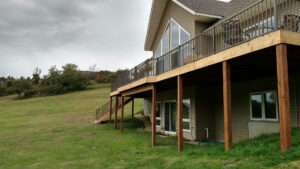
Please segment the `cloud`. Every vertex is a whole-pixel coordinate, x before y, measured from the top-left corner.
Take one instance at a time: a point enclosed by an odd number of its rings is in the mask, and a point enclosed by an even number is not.
[[[30,76],[35,67],[40,67],[44,75],[52,65],[62,66],[67,63],[74,63],[78,65],[80,69],[85,70],[91,65],[96,64],[101,69],[115,70],[119,68],[129,68],[134,66],[151,56],[151,52],[144,52],[143,48],[151,5],[151,0],[53,0],[49,1],[39,0],[3,0],[0,4],[0,76]]]

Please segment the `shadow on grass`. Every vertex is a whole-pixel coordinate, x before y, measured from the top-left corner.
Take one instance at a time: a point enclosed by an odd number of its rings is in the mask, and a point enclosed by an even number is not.
[[[274,134],[262,135],[253,139],[244,140],[234,144],[231,151],[224,151],[224,145],[196,145],[184,144],[184,150],[182,153],[186,159],[194,159],[204,158],[211,159],[223,160],[225,166],[229,164],[233,166],[230,167],[243,168],[247,168],[255,166],[259,166],[263,168],[276,166],[290,162],[300,160],[300,129],[292,129],[292,147],[289,151],[285,152],[281,152],[280,145],[280,133]],[[158,133],[156,139],[157,144],[157,148],[169,148],[175,151],[177,150],[177,136],[160,136]],[[144,127],[144,123],[136,118],[128,118],[124,120],[124,131],[134,134],[140,131],[136,130]],[[152,140],[150,131],[148,134],[146,133],[148,141]],[[118,121],[118,125],[121,123]]]
[[[123,128],[127,130],[135,130],[140,129],[145,127],[144,124],[144,122],[136,118],[127,118],[125,119],[124,120],[124,126]],[[101,125],[108,124],[110,124],[109,121],[110,120],[105,120],[101,122]],[[117,120],[118,128],[119,128],[120,123],[120,119]],[[112,118],[112,123],[113,125],[114,121]]]

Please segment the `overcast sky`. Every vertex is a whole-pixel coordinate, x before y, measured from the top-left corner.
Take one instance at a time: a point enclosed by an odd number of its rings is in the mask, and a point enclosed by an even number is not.
[[[73,63],[78,65],[81,70],[87,70],[91,65],[96,64],[98,69],[105,70],[115,70],[119,68],[130,68],[150,57],[153,53],[144,51],[144,44],[150,12],[152,0],[1,0],[0,5],[0,76],[30,76],[36,66],[42,69],[42,74],[46,74],[51,65],[55,65],[59,68],[66,63]]]

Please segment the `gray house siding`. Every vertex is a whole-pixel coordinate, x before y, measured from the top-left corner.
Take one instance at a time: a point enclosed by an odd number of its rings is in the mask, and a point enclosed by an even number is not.
[[[224,141],[224,123],[222,90],[222,86],[208,86],[196,85],[194,86],[184,87],[184,98],[191,98],[191,132],[184,132],[184,138],[192,140],[219,141]],[[265,133],[270,133],[279,132],[279,121],[255,121],[250,119],[250,102],[249,97],[251,93],[266,91],[277,91],[277,81],[275,75],[274,77],[252,80],[250,80],[232,84],[232,130],[233,142],[235,142],[255,137]],[[292,127],[300,127],[300,74],[291,74],[289,78],[290,84],[291,112],[291,123]],[[177,94],[176,89],[166,91],[157,93],[157,102],[161,102],[161,119],[161,132],[164,133],[164,102],[168,100],[176,100],[176,96]],[[145,114],[151,116],[151,99],[145,99]]]

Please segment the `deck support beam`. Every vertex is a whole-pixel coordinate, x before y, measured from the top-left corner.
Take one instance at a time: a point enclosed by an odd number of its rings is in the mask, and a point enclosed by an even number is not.
[[[177,77],[177,116],[178,136],[178,152],[181,152],[183,149],[183,83],[182,76],[180,75],[178,76]]]
[[[156,146],[156,88],[153,84],[152,95],[152,147]]]
[[[285,44],[280,44],[276,46],[276,51],[277,71],[277,75],[278,95],[280,123],[280,127],[281,147],[281,151],[286,151],[290,149],[291,147],[291,137],[290,116],[290,102],[289,91],[288,70],[287,49],[287,45]]]
[[[119,98],[118,100],[118,95],[116,95],[116,100],[115,104],[116,102],[115,111],[114,124],[114,128],[117,129],[117,116],[118,106],[118,102]]]
[[[132,98],[132,119],[134,116],[134,98]]]
[[[113,112],[112,107],[112,96],[110,96],[110,110],[109,119],[109,123],[111,123],[112,117],[112,110]]]
[[[232,148],[232,124],[231,105],[231,78],[230,65],[228,61],[224,61],[222,64],[223,68],[223,91],[224,117],[224,136],[225,146],[225,150],[231,150]]]
[[[123,133],[123,129],[124,117],[124,96],[122,96],[122,103],[121,112],[121,116],[120,129],[121,133]]]

